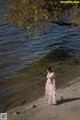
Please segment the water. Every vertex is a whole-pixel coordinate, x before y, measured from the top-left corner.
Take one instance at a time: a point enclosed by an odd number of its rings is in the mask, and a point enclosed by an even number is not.
[[[80,72],[79,74],[80,68],[80,27],[58,26],[59,25],[55,26],[54,27],[53,31],[46,35],[45,38],[39,41],[37,40],[32,40],[27,37],[23,39],[20,39],[19,36],[19,32],[16,27],[13,26],[6,23],[4,19],[1,16],[0,19],[0,97],[1,95],[0,104],[1,106],[5,106],[9,104],[10,105],[17,100],[21,99],[18,94],[19,92],[22,98],[22,99],[29,98],[28,91],[28,89],[31,95],[31,93],[37,84],[37,88],[34,90],[36,95],[40,90],[43,92],[45,80],[46,80],[45,75],[46,77],[46,70],[49,65],[53,67],[54,67],[55,72],[57,81],[58,84],[61,85],[70,80],[72,80],[80,76]],[[2,6],[1,2],[0,1],[0,6]],[[23,94],[26,89],[26,91],[24,95]],[[39,93],[39,95],[41,94],[43,93]],[[25,97],[26,95],[27,97],[27,98]],[[15,100],[14,98],[15,96]],[[6,97],[6,101],[5,99]]]
[[[48,55],[50,56],[55,55],[55,58],[60,60],[69,59],[73,57],[78,57],[80,54],[80,34],[79,36],[80,28],[78,27],[66,27],[56,26],[53,31],[53,32],[46,36],[46,39],[44,39],[40,41],[29,40],[28,38],[23,39],[25,40],[20,40],[18,37],[18,32],[14,27],[2,22],[3,21],[0,21],[1,25],[0,23],[0,68],[1,66],[0,73],[0,80],[6,79],[8,77],[16,73],[23,68],[28,66],[32,63]]]

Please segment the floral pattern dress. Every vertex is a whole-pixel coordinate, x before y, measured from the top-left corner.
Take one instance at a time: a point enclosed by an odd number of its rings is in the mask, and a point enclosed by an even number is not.
[[[56,104],[56,90],[55,81],[55,77],[54,72],[49,73],[47,75],[47,79],[45,87],[45,103],[52,104]]]

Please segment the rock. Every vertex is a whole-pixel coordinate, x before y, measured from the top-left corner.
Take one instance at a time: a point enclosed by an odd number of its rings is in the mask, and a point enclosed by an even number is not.
[[[38,106],[34,105],[31,107],[34,108]]]
[[[23,104],[27,101],[23,100],[22,99],[21,104]]]
[[[12,114],[15,115],[20,114],[20,112],[18,111]]]
[[[19,110],[17,113],[16,111],[16,114],[20,114]]]

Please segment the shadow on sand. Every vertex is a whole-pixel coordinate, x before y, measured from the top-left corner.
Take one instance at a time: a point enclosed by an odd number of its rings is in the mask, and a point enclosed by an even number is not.
[[[59,100],[57,101],[57,105],[59,105],[67,102],[71,102],[76,100],[80,100],[80,98],[67,98],[69,99],[65,99]]]

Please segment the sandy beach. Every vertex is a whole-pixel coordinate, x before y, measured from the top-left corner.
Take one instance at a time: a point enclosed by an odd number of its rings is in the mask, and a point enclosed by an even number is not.
[[[44,103],[44,98],[45,100],[44,96],[33,102],[22,106],[19,106],[7,111],[8,119],[9,120],[80,120],[80,78],[77,78],[77,79],[73,81],[68,83],[67,86],[68,87],[58,89],[56,93],[57,97],[57,105],[49,105]]]

